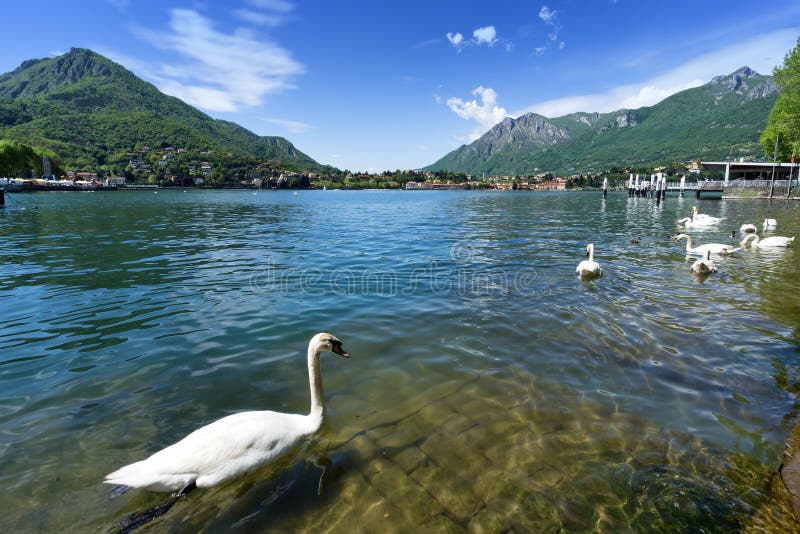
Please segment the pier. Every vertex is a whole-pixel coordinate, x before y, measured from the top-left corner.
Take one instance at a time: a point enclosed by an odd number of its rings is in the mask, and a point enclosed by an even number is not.
[[[667,182],[666,187],[666,192],[671,193],[681,193],[692,192],[698,200],[702,194],[711,195],[723,195],[724,191],[723,181],[697,181],[693,182],[685,182],[683,185],[679,182]]]

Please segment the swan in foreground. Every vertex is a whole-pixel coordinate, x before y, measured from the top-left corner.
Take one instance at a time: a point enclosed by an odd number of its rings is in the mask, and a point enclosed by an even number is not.
[[[768,229],[774,229],[777,227],[777,223],[776,219],[772,219],[768,218],[766,219],[765,219],[762,225],[763,230],[765,231]]]
[[[325,416],[325,406],[320,365],[320,352],[329,351],[348,358],[348,353],[343,350],[341,341],[331,334],[319,333],[312,338],[308,347],[308,366],[311,397],[311,406],[309,415],[280,413],[269,411],[248,411],[226,416],[193,432],[178,442],[154,454],[145,460],[125,466],[107,475],[104,483],[164,492],[179,490],[184,494],[196,487],[210,487],[245,474],[274,461],[290,450],[303,438],[315,433],[321,426]]]
[[[795,239],[794,237],[773,236],[760,239],[757,234],[750,234],[743,239],[740,244],[744,247],[750,244],[754,245],[759,248],[789,247]]]
[[[674,237],[674,241],[677,242],[681,239],[687,239],[686,248],[687,254],[704,254],[707,250],[711,253],[716,254],[727,255],[741,249],[741,247],[735,248],[734,246],[725,244],[713,243],[698,246],[693,248],[692,245],[692,241],[690,236],[686,234],[680,234]]]
[[[594,244],[588,244],[586,248],[586,254],[590,259],[581,261],[576,268],[576,273],[583,278],[592,278],[602,276],[602,269],[599,263],[594,260]]]
[[[716,266],[710,258],[711,252],[707,248],[703,257],[695,261],[690,268],[691,272],[701,275],[709,275],[717,270]]]
[[[740,233],[743,234],[755,233],[757,231],[757,227],[755,225],[748,223],[744,224],[740,227]]]

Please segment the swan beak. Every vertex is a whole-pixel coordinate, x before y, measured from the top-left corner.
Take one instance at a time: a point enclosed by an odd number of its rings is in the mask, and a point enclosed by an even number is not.
[[[341,343],[337,343],[333,343],[331,351],[345,358],[349,358],[349,353],[343,350]]]

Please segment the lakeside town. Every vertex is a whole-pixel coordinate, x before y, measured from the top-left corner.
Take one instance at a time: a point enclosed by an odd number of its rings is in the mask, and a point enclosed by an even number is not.
[[[458,190],[481,189],[560,191],[572,189],[599,188],[606,181],[613,188],[623,189],[630,174],[678,176],[688,174],[703,179],[715,174],[703,169],[699,160],[676,164],[651,167],[623,167],[596,174],[579,174],[563,175],[540,171],[526,175],[490,175],[474,176],[468,173],[419,169],[386,171],[380,173],[341,171],[336,169],[326,172],[313,172],[293,170],[278,162],[268,161],[256,163],[244,161],[231,163],[233,155],[229,153],[222,155],[217,154],[211,149],[196,151],[185,148],[166,147],[157,149],[145,146],[124,153],[125,159],[115,166],[96,170],[67,170],[51,163],[48,157],[42,156],[41,177],[35,177],[30,170],[17,177],[0,177],[0,187],[10,192],[33,191],[80,190],[147,189],[174,187],[191,188],[262,189],[393,189],[416,190]]]

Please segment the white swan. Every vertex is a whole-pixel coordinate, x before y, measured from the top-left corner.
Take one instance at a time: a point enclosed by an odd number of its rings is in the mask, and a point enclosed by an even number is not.
[[[762,239],[761,240],[757,234],[749,234],[740,243],[743,247],[749,244],[755,245],[758,248],[788,247],[792,244],[795,238],[793,237],[773,236]]]
[[[755,225],[748,223],[744,224],[740,227],[740,233],[744,234],[749,233],[754,233],[757,231],[757,227]]]
[[[320,352],[330,351],[347,358],[349,354],[342,349],[341,341],[328,333],[319,333],[312,338],[308,347],[308,365],[311,396],[311,409],[308,415],[281,413],[269,411],[255,411],[243,412],[224,417],[191,433],[180,441],[154,454],[145,460],[125,466],[105,476],[105,483],[165,492],[195,487],[210,487],[252,471],[273,461],[289,450],[303,438],[314,433],[320,428],[325,416],[325,407],[320,366]]]
[[[777,223],[776,219],[772,219],[768,218],[766,219],[765,219],[762,225],[762,229],[765,231],[768,229],[774,229],[777,227]]]
[[[602,269],[599,263],[594,260],[594,244],[588,244],[586,248],[586,254],[590,259],[581,261],[576,268],[576,273],[583,278],[592,278],[602,276]]]
[[[716,224],[720,221],[712,221],[704,219],[700,219],[694,220],[691,218],[687,217],[676,221],[677,226],[683,225],[688,228],[707,229]]]
[[[676,221],[676,225],[684,225],[687,227],[692,227],[704,229],[719,223],[722,219],[704,214],[698,214],[696,206],[692,206],[692,213],[691,217],[686,217]]]
[[[680,234],[674,237],[674,241],[677,242],[681,239],[687,239],[686,250],[687,254],[704,254],[707,250],[711,253],[716,254],[727,255],[741,249],[741,247],[736,248],[731,245],[715,243],[712,243],[698,246],[693,248],[691,238],[688,234]]]
[[[697,212],[697,207],[692,205],[692,221],[694,222],[703,221],[707,221],[711,224],[715,224],[721,222],[722,218],[715,217],[700,213]]]
[[[703,257],[695,261],[690,268],[691,272],[702,275],[708,275],[712,273],[717,271],[716,266],[710,258],[711,252],[707,248]]]

